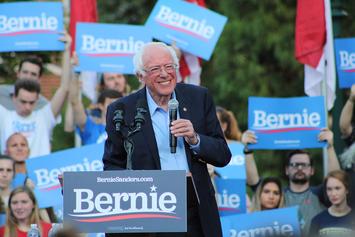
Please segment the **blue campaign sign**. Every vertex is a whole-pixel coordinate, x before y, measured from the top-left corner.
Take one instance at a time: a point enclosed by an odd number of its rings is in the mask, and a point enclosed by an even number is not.
[[[336,65],[337,73],[339,81],[339,87],[342,88],[350,88],[354,83],[355,85],[355,38],[338,38],[340,39],[335,39],[335,43],[334,45],[335,49],[336,61]]]
[[[89,172],[64,172],[64,222],[76,227],[80,232],[89,233],[134,233],[167,232],[187,232],[186,179],[186,171],[180,170],[117,170],[115,171]]]
[[[13,3],[4,3],[0,4],[0,52],[23,51],[45,51],[64,50],[64,43],[59,41],[59,39],[64,30],[63,17],[63,6],[61,2],[48,2],[44,3],[36,2],[15,2]]]
[[[264,237],[287,236],[300,236],[300,231],[297,213],[297,207],[290,207],[264,211],[260,211],[247,214],[226,216],[221,219],[222,228],[223,232],[223,237],[245,237],[260,236]]]
[[[322,128],[326,127],[326,122],[324,100],[324,96],[318,96],[316,97],[305,97],[281,98],[249,97],[248,114],[248,128],[254,131],[257,137],[258,141],[257,143],[248,145],[248,148],[253,149],[293,149],[316,148],[320,148],[325,146],[326,142],[318,141],[318,136]]]
[[[227,179],[215,178],[216,191],[217,203],[220,215],[220,216],[224,216],[237,214],[246,213],[246,184],[245,179]]]
[[[152,37],[149,31],[144,26],[111,24],[87,23],[78,23],[76,26],[76,43],[75,47],[79,58],[79,65],[75,70],[80,71],[114,72],[129,74],[134,74],[133,61],[133,57],[136,52],[140,50],[143,45],[152,41]]]
[[[182,50],[203,58],[209,60],[216,44],[222,32],[227,20],[226,17],[210,10],[201,7],[195,4],[179,0],[159,0],[156,4],[147,21],[146,26],[152,33],[155,38],[168,43],[176,43],[176,46]]]
[[[229,178],[234,179],[246,179],[245,160],[245,156],[243,152],[244,146],[242,143],[233,141],[233,142],[228,143],[228,146],[232,154],[232,156],[231,160],[228,165],[222,168],[218,167],[215,167],[215,171],[220,177],[225,179]]]
[[[0,213],[0,226],[2,226],[6,224],[6,214]]]
[[[40,208],[63,205],[62,198],[61,186],[58,179],[58,175],[62,174],[66,171],[99,171],[103,169],[102,156],[104,148],[104,143],[99,144],[89,145],[78,148],[69,149],[53,153],[49,155],[39,157],[26,160],[26,165],[29,177],[36,185],[35,192]]]

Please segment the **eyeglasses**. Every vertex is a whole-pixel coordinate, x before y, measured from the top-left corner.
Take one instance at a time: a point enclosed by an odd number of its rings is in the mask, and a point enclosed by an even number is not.
[[[289,166],[290,167],[294,169],[300,168],[301,169],[305,169],[311,167],[311,164],[307,163],[300,163],[296,162],[294,163],[290,163]]]
[[[160,73],[162,68],[168,73],[172,73],[178,66],[176,64],[170,63],[171,64],[167,64],[160,66],[154,66],[147,69],[144,69],[142,70],[152,75],[156,75]]]

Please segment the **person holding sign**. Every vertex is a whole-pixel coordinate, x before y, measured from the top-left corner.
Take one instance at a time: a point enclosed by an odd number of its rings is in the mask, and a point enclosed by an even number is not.
[[[69,35],[66,35],[65,40],[67,42],[63,60],[63,71],[59,88],[57,89],[50,102],[40,109],[36,110],[36,105],[39,99],[40,91],[40,85],[38,81],[33,79],[29,76],[16,80],[12,101],[15,111],[7,109],[7,108],[0,105],[0,112],[2,115],[0,118],[0,137],[1,151],[4,152],[6,147],[6,141],[11,134],[18,132],[25,134],[30,146],[30,158],[42,155],[46,155],[50,153],[50,137],[52,133],[52,130],[57,123],[56,119],[60,112],[64,104],[68,92],[70,79],[71,79],[70,70],[70,55],[69,48],[71,43],[71,39]]]
[[[133,150],[131,163],[134,170],[184,170],[192,176],[196,192],[188,192],[187,229],[187,233],[163,233],[152,235],[161,237],[171,236],[218,237],[222,236],[221,227],[213,187],[207,169],[207,163],[220,167],[227,165],[231,158],[231,154],[229,150],[218,121],[213,101],[206,88],[183,84],[177,84],[177,70],[179,66],[175,52],[172,48],[161,42],[152,42],[144,45],[134,58],[135,69],[137,77],[146,84],[144,88],[111,104],[108,108],[106,127],[108,138],[105,143],[105,148],[103,158],[104,170],[116,170],[126,169],[127,161],[127,154],[124,148],[124,138],[120,129],[124,127],[124,123],[118,115],[122,116],[127,123],[131,123],[138,115],[137,111],[145,110],[144,117],[145,123],[141,125],[141,131],[136,133],[132,138],[136,149]],[[176,138],[176,153],[171,152],[169,144],[169,123],[168,102],[173,98],[178,101],[177,119],[172,122],[170,127],[171,135]],[[113,122],[115,110],[117,115]],[[152,236],[148,234],[139,236]],[[107,234],[105,236],[115,236]],[[119,234],[117,236],[126,236]]]
[[[354,117],[355,97],[355,83],[351,88],[349,97],[347,101],[342,110],[340,118],[340,128],[342,135],[342,137],[346,143],[348,149],[343,152],[340,156],[340,159],[342,163],[343,167],[347,169],[352,181],[351,189],[351,193],[354,193],[354,195],[350,195],[350,204],[352,208],[355,208],[355,133]]]
[[[321,185],[314,187],[310,185],[310,180],[314,173],[315,172],[310,154],[306,151],[302,150],[294,150],[289,153],[287,160],[287,163],[285,167],[285,173],[289,179],[289,186],[285,190],[285,207],[295,206],[299,205],[300,219],[300,223],[302,231],[302,236],[308,236],[311,219],[325,208],[323,201],[322,192],[323,186]],[[323,128],[318,137],[318,141],[327,141],[328,145],[327,147],[328,157],[328,172],[339,169],[340,167],[333,145],[333,132],[327,128]],[[260,181],[260,179],[252,151],[247,148],[243,151],[246,155],[247,181],[248,185],[256,187]],[[242,134],[242,140],[246,144],[254,144],[258,142],[254,132],[249,130]]]
[[[24,58],[20,61],[16,75],[16,80],[28,79],[37,81],[39,83],[44,70],[42,59],[35,55],[31,55]],[[62,61],[62,69],[61,78],[62,82],[67,83],[67,81],[70,77],[70,52],[71,38],[68,33],[64,33],[58,40],[65,43],[65,50],[63,54]],[[4,106],[7,109],[12,110],[16,109],[13,103],[14,85],[0,85],[0,105]],[[43,108],[47,103],[48,105],[48,100],[39,93],[39,98],[36,104],[35,110]]]
[[[349,97],[342,110],[339,123],[342,136],[348,147],[350,147],[355,141],[355,128],[353,122],[354,111],[355,101],[355,83],[351,88]]]
[[[115,90],[110,89],[106,89],[101,92],[98,98],[97,106],[100,111],[100,117],[95,117],[88,115],[85,111],[84,105],[79,96],[80,90],[80,80],[73,80],[69,92],[69,101],[72,105],[73,111],[74,122],[78,129],[77,130],[80,136],[83,145],[93,144],[98,143],[105,142],[107,135],[105,131],[107,106],[114,101],[122,96],[122,94]]]
[[[326,191],[326,198],[330,201],[331,205],[330,207],[314,217],[311,223],[310,232],[309,236],[316,237],[320,237],[324,236],[331,237],[351,237],[355,235],[355,213],[349,205],[348,200],[350,193],[350,182],[349,178],[345,172],[341,170],[336,170],[329,173],[324,180],[324,184]]]
[[[30,224],[37,224],[41,234],[41,237],[47,237],[49,231],[52,225],[40,219],[38,207],[36,199],[32,191],[26,186],[22,186],[15,189],[11,192],[8,203],[9,203],[7,212],[6,225],[0,228],[0,236],[7,237],[15,237],[13,236],[22,237],[26,237],[27,233],[30,229]]]

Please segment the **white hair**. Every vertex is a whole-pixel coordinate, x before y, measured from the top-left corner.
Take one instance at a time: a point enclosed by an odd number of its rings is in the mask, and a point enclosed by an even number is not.
[[[146,48],[150,47],[151,46],[157,46],[163,48],[165,48],[170,54],[173,60],[173,63],[177,65],[176,71],[179,67],[179,61],[176,54],[175,50],[170,46],[169,46],[162,42],[150,42],[146,44],[134,55],[133,60],[134,68],[134,72],[137,74],[145,75],[144,67],[142,58],[143,58]]]

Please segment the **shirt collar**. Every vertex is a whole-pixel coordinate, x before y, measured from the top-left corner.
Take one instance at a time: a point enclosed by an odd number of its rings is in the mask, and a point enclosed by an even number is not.
[[[146,92],[147,102],[149,110],[150,116],[152,116],[156,110],[160,108],[153,99],[151,95],[150,94],[149,90],[146,86]],[[173,91],[172,98],[174,98],[175,100],[176,96],[175,91]]]

